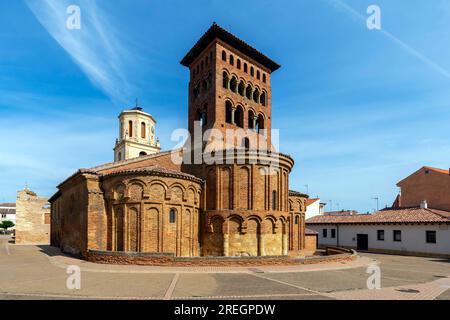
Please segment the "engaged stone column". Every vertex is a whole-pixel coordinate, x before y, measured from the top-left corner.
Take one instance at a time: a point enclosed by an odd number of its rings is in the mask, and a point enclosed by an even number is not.
[[[253,123],[253,130],[256,130],[257,120],[258,118],[255,116],[254,115],[252,119]]]
[[[264,256],[266,255],[265,251],[264,240],[264,234],[259,234],[258,237],[258,248],[259,248],[258,252],[258,256]]]
[[[234,126],[235,124],[235,114],[236,108],[232,108],[231,113],[231,122]]]
[[[282,235],[282,254],[284,255],[288,255],[288,238],[286,233],[285,233],[283,234]]]
[[[229,256],[229,234],[223,234],[223,254],[225,257]]]

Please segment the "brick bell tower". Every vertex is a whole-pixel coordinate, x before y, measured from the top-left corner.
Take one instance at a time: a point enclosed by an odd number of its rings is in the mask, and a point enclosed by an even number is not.
[[[222,131],[223,139],[220,144],[226,149],[236,148],[267,149],[271,150],[271,92],[270,79],[271,73],[278,69],[279,65],[246,43],[214,23],[182,60],[181,64],[189,68],[190,72],[188,112],[188,126],[191,137],[194,137],[194,121],[200,121],[201,131],[214,128]],[[246,133],[244,138],[240,135],[231,138],[226,136],[227,128]]]

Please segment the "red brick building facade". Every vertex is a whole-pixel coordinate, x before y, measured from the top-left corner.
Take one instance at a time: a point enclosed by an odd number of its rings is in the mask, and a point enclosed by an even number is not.
[[[428,207],[441,210],[450,211],[450,169],[441,169],[430,167],[423,167],[399,182],[397,185],[401,191],[394,204],[394,207],[419,207],[423,201],[426,201]]]
[[[91,250],[114,252],[131,252],[155,254],[171,254],[181,257],[214,256],[301,256],[305,250],[305,213],[307,196],[300,193],[289,191],[289,178],[294,162],[289,156],[276,152],[272,145],[271,128],[271,96],[270,75],[281,66],[214,23],[180,62],[190,69],[188,127],[191,138],[182,149],[175,152],[164,152],[104,165],[78,172],[58,186],[59,192],[51,199],[52,207],[51,243],[64,251],[87,257]],[[175,153],[184,159],[178,164],[173,159]],[[193,142],[199,134],[202,138],[198,144]]]

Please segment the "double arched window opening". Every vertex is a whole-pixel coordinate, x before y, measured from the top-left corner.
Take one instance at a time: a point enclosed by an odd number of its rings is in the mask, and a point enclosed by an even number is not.
[[[235,125],[239,127],[244,128],[244,109],[240,104],[234,107],[231,101],[227,100],[225,103],[225,122],[229,124]],[[253,110],[249,110],[247,114],[247,125],[248,129],[252,129],[259,133],[264,127],[264,115],[260,113],[257,117]]]
[[[258,87],[253,88],[252,84],[245,84],[244,80],[240,80],[235,76],[230,77],[227,71],[223,71],[223,88],[228,89],[235,93],[239,94],[239,95],[255,102],[263,106],[267,106],[267,95],[265,90],[260,91]]]

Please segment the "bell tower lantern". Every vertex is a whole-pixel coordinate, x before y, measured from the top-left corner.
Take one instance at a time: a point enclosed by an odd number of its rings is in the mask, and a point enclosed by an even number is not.
[[[141,107],[135,106],[137,107],[131,109],[122,111],[119,117],[119,137],[116,141],[114,149],[114,161],[119,161],[157,153],[160,152],[160,145],[159,140],[155,135],[156,120],[148,113],[143,111]]]

